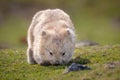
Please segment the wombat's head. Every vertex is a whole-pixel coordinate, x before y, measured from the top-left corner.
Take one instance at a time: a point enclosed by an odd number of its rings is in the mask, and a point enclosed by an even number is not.
[[[46,63],[49,64],[47,63],[52,64],[64,64],[69,62],[74,51],[75,47],[75,35],[73,30],[67,27],[66,26],[66,25],[61,24],[57,25],[53,25],[49,24],[50,25],[45,28],[47,29],[44,29],[41,33],[41,45],[42,43],[41,48],[42,50],[40,51],[43,51],[41,56],[42,58],[42,64]]]

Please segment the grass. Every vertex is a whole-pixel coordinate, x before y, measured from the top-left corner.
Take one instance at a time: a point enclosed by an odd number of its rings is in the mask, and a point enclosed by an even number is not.
[[[84,5],[84,0],[80,7],[80,1],[74,1],[74,5],[72,1],[68,3],[68,1],[67,0],[68,5],[66,5],[66,12],[70,15],[73,22],[74,23],[77,36],[77,40],[90,40],[94,42],[94,41],[100,44],[101,45],[105,45],[107,46],[102,46],[84,47],[75,50],[75,53],[73,57],[73,62],[74,62],[87,65],[91,67],[93,69],[89,70],[85,70],[81,71],[71,72],[67,74],[63,74],[64,71],[66,66],[68,66],[69,65],[50,66],[30,65],[27,63],[26,58],[26,49],[22,49],[26,47],[25,43],[21,42],[21,39],[26,37],[27,31],[28,28],[31,21],[30,19],[28,24],[28,20],[23,17],[25,16],[18,16],[13,14],[8,16],[7,17],[0,25],[0,48],[1,48],[7,45],[7,46],[12,49],[6,49],[0,50],[0,80],[120,80],[120,64],[116,64],[114,69],[110,69],[105,67],[108,63],[113,62],[120,62],[120,38],[119,33],[120,35],[120,29],[115,27],[117,26],[112,24],[112,21],[114,21],[114,17],[118,16],[119,18],[120,12],[119,5],[117,0],[110,1],[106,1],[102,0],[103,1],[95,1],[95,4],[93,4],[93,7],[82,6],[83,3]]]
[[[68,66],[69,65],[49,66],[42,66],[35,64],[37,65],[31,65],[27,63],[26,58],[26,49],[10,49],[0,50],[0,79],[3,80],[120,80],[120,68],[119,70],[120,64],[116,64],[114,68],[106,68],[105,65],[110,62],[120,62],[120,46],[119,44],[117,45],[110,45],[102,46],[84,47],[80,48],[75,50],[75,54],[74,54],[73,58],[75,58],[74,60],[78,63],[84,64],[89,66],[93,69],[89,70],[85,70],[73,72],[70,72],[66,74],[63,74],[64,71],[66,66]]]

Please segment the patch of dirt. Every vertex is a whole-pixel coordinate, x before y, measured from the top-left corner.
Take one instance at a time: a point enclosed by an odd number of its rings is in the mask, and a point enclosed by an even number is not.
[[[109,69],[113,69],[118,66],[120,66],[120,61],[116,61],[114,62],[110,62],[105,64],[104,67]]]

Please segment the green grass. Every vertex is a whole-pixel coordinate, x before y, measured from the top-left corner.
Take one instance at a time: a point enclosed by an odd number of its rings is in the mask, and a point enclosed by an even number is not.
[[[93,69],[89,70],[85,70],[73,72],[70,72],[66,74],[63,74],[64,70],[67,65],[51,66],[41,66],[37,64],[35,65],[31,65],[27,63],[26,58],[26,49],[10,49],[0,50],[0,79],[3,80],[120,80],[120,68],[119,70],[120,64],[117,64],[114,69],[105,68],[105,65],[110,62],[116,62],[116,61],[120,62],[120,46],[119,44],[117,45],[113,45],[99,46],[87,47],[83,47],[79,49],[76,49],[73,58],[75,58],[74,61],[78,62],[76,63],[81,63],[89,66]]]
[[[9,48],[15,48],[13,49],[6,49],[0,50],[0,80],[120,80],[120,64],[116,64],[115,68],[111,69],[105,67],[107,63],[112,62],[120,62],[120,29],[112,25],[113,18],[120,15],[119,2],[118,0],[106,1],[105,0],[97,1],[95,0],[95,5],[93,2],[93,6],[84,6],[85,2],[87,2],[86,0],[85,1],[80,1],[76,0],[73,5],[73,1],[67,2],[69,1],[66,1],[64,6],[63,7],[65,11],[66,12],[70,15],[73,22],[74,23],[77,36],[77,40],[89,40],[97,42],[101,45],[105,45],[107,46],[102,46],[84,47],[75,50],[75,53],[72,61],[78,63],[84,64],[91,67],[93,69],[89,70],[85,70],[73,72],[69,72],[68,74],[63,74],[64,71],[66,66],[68,66],[69,65],[49,66],[31,65],[28,64],[26,60],[26,49],[22,49],[27,45],[23,43],[20,40],[27,35],[27,30],[30,24],[31,20],[29,20],[29,21],[22,16],[21,17],[16,15],[16,13],[13,14],[6,17],[0,25],[0,47],[8,45]],[[62,1],[61,4],[63,4]]]

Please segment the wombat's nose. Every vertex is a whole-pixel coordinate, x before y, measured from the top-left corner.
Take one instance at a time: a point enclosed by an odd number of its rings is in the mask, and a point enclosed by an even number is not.
[[[64,65],[66,63],[63,59],[62,62]]]
[[[56,64],[60,63],[58,62],[60,61],[56,61]]]
[[[59,65],[60,64],[58,60],[57,62],[56,60],[55,65]]]

